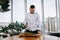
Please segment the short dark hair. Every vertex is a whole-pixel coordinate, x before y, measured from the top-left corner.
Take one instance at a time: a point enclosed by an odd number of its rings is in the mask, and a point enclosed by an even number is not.
[[[33,8],[31,9],[35,8],[35,5],[31,5],[30,8]]]

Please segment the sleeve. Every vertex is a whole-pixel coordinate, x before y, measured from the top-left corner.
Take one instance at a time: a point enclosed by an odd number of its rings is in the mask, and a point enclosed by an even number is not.
[[[40,17],[38,13],[37,18],[37,24],[38,30],[42,31],[41,30],[41,28]]]
[[[27,22],[27,14],[25,14],[25,16],[24,25],[25,25],[29,24]]]

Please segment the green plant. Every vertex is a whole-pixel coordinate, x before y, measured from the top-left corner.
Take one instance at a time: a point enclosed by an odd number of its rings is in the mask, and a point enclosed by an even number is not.
[[[17,33],[20,33],[22,30],[26,28],[23,23],[19,23],[17,20],[15,23],[10,23],[8,26],[2,27],[2,30],[0,30],[0,34],[2,32],[6,33],[10,33],[11,34],[16,33],[15,31],[16,29]],[[30,32],[26,32],[30,34],[36,34],[31,32]],[[8,31],[9,29],[10,31],[11,32]]]
[[[3,26],[1,31],[3,32],[7,32],[8,29],[9,28],[5,26],[4,28]]]
[[[18,33],[19,32],[24,29],[25,29],[24,25],[22,23],[18,24],[20,23],[16,21],[15,23],[10,23],[8,26],[2,27],[2,30],[0,30],[2,32],[9,33],[8,29],[9,31],[10,29],[12,34],[13,33],[15,29]]]
[[[3,11],[3,12],[7,11],[11,10],[7,8],[11,5],[9,5],[9,0],[0,0],[0,4],[1,8]]]
[[[8,26],[9,29],[14,29],[14,23],[10,23]]]

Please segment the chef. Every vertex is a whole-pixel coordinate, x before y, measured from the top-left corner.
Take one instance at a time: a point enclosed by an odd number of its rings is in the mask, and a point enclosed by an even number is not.
[[[40,33],[41,28],[40,23],[40,18],[38,13],[36,12],[35,11],[35,5],[31,5],[29,9],[30,12],[25,14],[25,22],[27,26],[26,28],[26,32],[31,32],[36,34]]]

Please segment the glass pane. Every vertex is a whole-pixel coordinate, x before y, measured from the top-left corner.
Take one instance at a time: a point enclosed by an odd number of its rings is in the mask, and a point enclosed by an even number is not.
[[[2,9],[2,5],[0,5],[1,7],[0,7],[0,22],[11,22],[11,0],[10,3],[8,3],[10,6],[6,8],[5,6],[8,6],[5,3]],[[2,10],[4,9],[5,11]],[[10,10],[8,11],[8,10]],[[8,8],[8,9],[7,8]],[[7,9],[7,10],[6,9]]]
[[[56,17],[56,7],[55,0],[44,0],[44,15],[45,17],[44,18],[46,22],[45,23],[46,26],[45,26],[48,31],[51,32],[57,32],[57,28]]]
[[[58,33],[60,33],[60,0],[57,0],[57,22],[58,28],[57,26],[58,30]]]
[[[24,0],[13,0],[13,22],[17,21],[22,22],[24,21]]]

